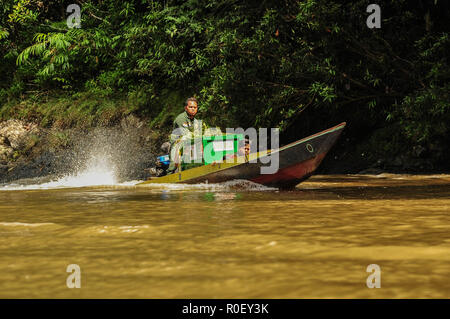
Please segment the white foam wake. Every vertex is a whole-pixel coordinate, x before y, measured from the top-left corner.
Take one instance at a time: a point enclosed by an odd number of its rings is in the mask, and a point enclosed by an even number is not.
[[[107,157],[102,157],[96,156],[90,160],[84,169],[74,174],[67,175],[52,181],[36,184],[28,182],[21,183],[21,182],[0,186],[0,190],[28,190],[90,187],[96,186],[111,187],[132,187],[142,181],[129,181],[119,183],[116,177],[116,168]],[[152,189],[181,191],[186,190],[207,190],[230,191],[236,190],[259,191],[270,191],[278,189],[268,187],[245,180],[233,180],[227,182],[215,184],[202,183],[196,184],[147,184],[142,186]]]
[[[260,184],[245,180],[236,179],[225,182],[219,183],[208,183],[188,184],[178,183],[174,184],[162,183],[155,183],[140,185],[138,186],[144,188],[157,189],[172,190],[176,191],[178,190],[182,191],[187,190],[204,190],[227,191],[239,190],[250,191],[275,191],[279,188],[268,187]]]
[[[0,187],[0,190],[22,190],[45,189],[80,187],[101,186],[108,186],[117,185],[132,186],[140,181],[134,181],[123,183],[118,183],[115,172],[115,168],[106,158],[94,158],[87,164],[85,169],[77,173],[67,175],[52,181],[39,184],[20,184],[14,183]]]

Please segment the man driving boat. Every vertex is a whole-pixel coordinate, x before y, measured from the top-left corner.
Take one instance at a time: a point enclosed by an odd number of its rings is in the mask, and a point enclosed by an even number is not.
[[[170,164],[167,170],[169,174],[174,172],[178,168],[181,163],[180,152],[183,145],[183,141],[189,140],[198,135],[201,136],[203,128],[203,121],[199,119],[195,118],[198,112],[198,102],[195,97],[191,97],[186,100],[184,109],[185,111],[178,115],[175,119],[173,123],[173,130],[170,136],[170,141],[172,145],[170,153]]]

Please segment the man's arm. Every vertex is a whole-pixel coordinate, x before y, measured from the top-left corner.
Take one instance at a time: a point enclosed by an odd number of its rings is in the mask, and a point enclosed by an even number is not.
[[[173,129],[170,138],[171,143],[174,143],[182,139],[189,138],[191,138],[191,134],[189,130],[184,127],[183,126],[184,121],[183,117],[179,115],[175,119],[173,123]]]

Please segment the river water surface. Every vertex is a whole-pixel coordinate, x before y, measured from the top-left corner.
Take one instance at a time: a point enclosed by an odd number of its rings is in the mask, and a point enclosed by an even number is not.
[[[298,186],[295,191],[286,192],[237,181],[220,185],[166,186],[136,187],[134,182],[101,186],[85,186],[93,184],[55,182],[37,185],[3,185],[0,190],[0,298],[450,298],[450,175],[415,176],[382,174],[374,176],[362,175],[315,176]],[[65,283],[69,274],[66,270],[69,264],[78,264],[81,270],[81,289],[69,289]],[[369,289],[366,284],[369,264],[377,264],[381,269],[381,288]]]

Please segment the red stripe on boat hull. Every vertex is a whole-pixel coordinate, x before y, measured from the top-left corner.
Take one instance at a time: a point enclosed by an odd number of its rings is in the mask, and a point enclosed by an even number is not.
[[[250,180],[253,182],[269,186],[286,187],[293,187],[299,183],[303,180],[309,177],[317,168],[325,156],[326,152],[318,155],[312,158],[297,164],[287,167],[280,169],[277,173],[273,174],[266,174],[262,175]]]

